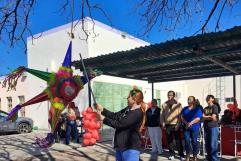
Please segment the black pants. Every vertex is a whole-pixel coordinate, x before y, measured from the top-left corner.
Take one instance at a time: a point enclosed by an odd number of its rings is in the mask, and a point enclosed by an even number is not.
[[[169,152],[170,156],[174,156],[175,152],[174,150],[175,146],[174,140],[176,143],[177,149],[180,157],[184,157],[182,142],[182,140],[180,135],[180,133],[181,135],[180,130],[175,131],[175,125],[166,125],[166,131],[168,144]]]

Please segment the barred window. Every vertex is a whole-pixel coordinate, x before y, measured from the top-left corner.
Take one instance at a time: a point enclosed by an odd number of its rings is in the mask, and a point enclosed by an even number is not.
[[[24,102],[25,104],[25,97],[23,96],[18,96],[19,100],[19,104],[22,105]],[[20,111],[20,115],[23,117],[25,117],[25,107],[22,107]]]
[[[10,112],[12,108],[12,97],[7,97],[7,108],[8,112]]]
[[[229,98],[225,98],[225,102],[233,102],[235,100],[231,97]]]

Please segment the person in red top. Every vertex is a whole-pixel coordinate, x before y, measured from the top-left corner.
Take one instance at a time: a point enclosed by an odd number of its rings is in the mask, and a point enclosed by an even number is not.
[[[76,119],[81,116],[80,115],[77,105],[76,107],[74,102],[71,102],[68,107],[67,112],[67,118],[66,135],[66,145],[69,145],[70,141],[70,135],[72,130],[73,132],[74,142],[77,143],[78,141],[78,133]]]
[[[232,114],[232,123],[235,124],[238,122],[240,122],[241,118],[240,117],[240,111],[241,111],[238,107],[237,101],[236,98],[233,98],[234,100],[233,104],[228,104],[227,106],[230,112],[231,110]]]

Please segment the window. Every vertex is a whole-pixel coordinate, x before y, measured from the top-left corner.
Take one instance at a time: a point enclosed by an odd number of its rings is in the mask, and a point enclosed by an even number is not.
[[[233,102],[234,101],[233,98],[229,97],[231,98],[225,98],[225,102]]]
[[[120,84],[101,82],[93,81],[93,91],[96,97],[97,102],[109,110],[116,112],[121,110],[122,108],[127,106],[127,98],[129,94],[130,90],[134,89],[133,88],[133,86],[129,85]],[[142,89],[142,88],[137,86],[137,89]],[[108,127],[104,125],[103,128],[107,128]]]
[[[19,100],[19,104],[22,105],[24,102],[25,104],[25,97],[23,96],[18,96]],[[23,117],[25,117],[25,107],[22,107],[20,111],[20,115]]]
[[[8,112],[10,112],[12,108],[12,97],[7,97],[7,106]]]
[[[181,92],[176,92],[176,98],[179,98],[177,99],[181,98]]]

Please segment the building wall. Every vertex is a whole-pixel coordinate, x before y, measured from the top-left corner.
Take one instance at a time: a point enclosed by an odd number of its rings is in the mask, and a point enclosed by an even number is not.
[[[181,103],[185,103],[188,92],[187,93],[186,82],[184,81],[174,81],[172,82],[155,83],[154,85],[155,90],[156,89],[160,89],[160,91],[161,103],[165,103],[163,102],[167,101],[167,92],[171,90],[172,90],[181,94],[179,98],[178,96],[178,94],[176,99]]]
[[[214,78],[195,80],[185,81],[188,95],[192,95],[199,99],[201,104],[205,107],[207,105],[206,100],[206,96],[209,94],[211,94],[218,98],[219,96],[218,94],[219,90],[223,90],[221,92],[221,97],[225,98],[229,98],[233,97],[233,77],[231,76],[227,77],[222,77],[225,79],[224,80],[221,86],[223,87],[218,86],[221,85],[217,83],[217,79],[219,78]],[[239,104],[239,108],[241,104],[241,92],[240,88],[241,82],[241,78],[240,76],[236,76],[236,95],[237,103]],[[226,109],[227,105],[228,104],[233,102],[223,102],[223,104],[222,101],[220,103],[222,111],[221,112],[222,115],[224,111]]]
[[[148,45],[150,44],[142,40],[136,38],[125,33],[97,21],[96,20],[94,29],[96,34],[92,33],[91,34],[92,39],[88,39],[88,44],[89,56],[91,57],[95,57],[100,55],[107,54],[119,51],[128,50],[142,46]],[[90,30],[92,29],[93,25],[92,21],[89,20],[88,26]]]
[[[27,79],[28,79],[26,75],[24,75],[19,78],[18,83],[16,89],[17,90],[13,90],[7,91],[7,88],[2,88],[2,83],[4,79],[4,77],[1,77],[0,79],[1,85],[0,83],[1,89],[0,87],[0,92],[1,106],[0,104],[1,109],[0,110],[1,110],[9,112],[7,106],[8,106],[7,97],[12,97],[12,105],[13,107],[20,103],[19,100],[19,96],[26,96],[28,92],[27,87],[27,83],[26,85]],[[25,99],[26,101],[26,98]]]

